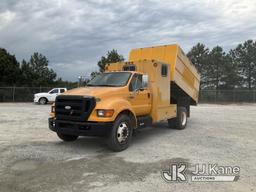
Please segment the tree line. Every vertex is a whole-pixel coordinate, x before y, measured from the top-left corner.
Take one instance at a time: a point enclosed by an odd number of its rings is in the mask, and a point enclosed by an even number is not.
[[[187,55],[195,66],[201,75],[201,89],[216,89],[218,90],[223,89],[227,90],[234,89],[250,89],[256,88],[256,41],[248,40],[243,43],[237,45],[235,48],[230,50],[226,53],[221,46],[214,46],[211,50],[201,43],[199,43],[190,50]]]
[[[192,63],[194,64],[201,76],[201,80],[200,89],[216,89],[218,90],[223,89],[227,90],[236,89],[251,89],[256,88],[256,41],[248,40],[243,43],[237,45],[235,48],[225,52],[221,46],[216,46],[210,49],[203,44],[199,43],[192,47],[190,51],[187,54]],[[51,69],[49,69],[49,60],[43,55],[37,52],[32,55],[28,61],[24,60],[20,63],[17,61],[15,55],[12,55],[2,48],[0,48],[0,86],[30,86],[34,87],[41,86],[62,86],[70,85],[70,87],[75,86],[76,83],[65,81],[57,77],[56,73]],[[92,72],[90,77],[92,77],[103,71],[107,63],[124,61],[124,57],[115,50],[108,51],[106,55],[101,57],[98,62],[99,71]]]
[[[49,61],[47,57],[37,52],[33,53],[28,62],[24,59],[19,63],[14,55],[10,54],[6,49],[0,47],[0,86],[19,86],[36,87],[43,86],[41,87],[63,86],[67,86],[65,85],[71,86],[75,84],[71,82],[65,81],[64,82],[61,78],[57,78],[57,74],[53,70],[49,68]]]

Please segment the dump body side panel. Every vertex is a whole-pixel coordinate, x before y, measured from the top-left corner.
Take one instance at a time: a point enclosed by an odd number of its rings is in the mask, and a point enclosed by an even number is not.
[[[172,81],[176,84],[185,92],[197,103],[198,101],[199,86],[200,76],[197,71],[196,69],[191,63],[180,48],[178,48],[178,53],[177,55],[175,68],[174,75]]]
[[[197,71],[186,56],[182,50],[178,45],[165,45],[163,46],[152,47],[135,49],[131,50],[129,57],[130,62],[138,61],[147,59],[150,60],[156,60],[170,65],[170,82],[174,82],[178,86],[196,103],[198,102],[198,98],[199,86],[200,77]]]

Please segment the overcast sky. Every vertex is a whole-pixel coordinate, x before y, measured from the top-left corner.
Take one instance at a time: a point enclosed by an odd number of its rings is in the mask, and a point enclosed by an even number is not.
[[[225,50],[235,47],[235,45],[248,39],[256,39],[256,0],[168,0],[143,1],[135,0],[130,1],[90,0],[0,0],[0,47],[6,48],[11,54],[15,54],[18,60],[28,59],[33,52],[39,52],[47,56],[50,61],[50,65],[57,73],[61,77],[66,80],[77,80],[78,75],[85,75],[94,70],[98,70],[96,64],[100,57],[105,54],[107,50],[116,49],[127,58],[129,50],[132,48],[177,43],[179,43],[186,53],[190,48],[198,42],[202,42],[211,48],[217,44],[223,46]]]

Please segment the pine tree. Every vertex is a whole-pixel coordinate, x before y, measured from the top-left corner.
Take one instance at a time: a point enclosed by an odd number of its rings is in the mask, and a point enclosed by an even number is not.
[[[200,74],[201,75],[200,88],[206,88],[209,86],[208,77],[209,73],[208,72],[208,67],[209,63],[208,58],[209,54],[209,50],[204,44],[198,43],[198,44],[192,47],[190,51],[189,51],[187,55],[188,57],[195,66],[198,71]]]
[[[0,48],[0,85],[5,86],[12,86],[19,83],[20,77],[20,70],[18,61],[16,59],[15,55],[12,55],[2,48]]]
[[[100,72],[103,72],[105,69],[105,65],[109,63],[113,63],[117,62],[124,61],[124,57],[122,55],[118,54],[117,50],[113,50],[115,49],[112,50],[107,52],[106,56],[102,56],[100,60],[98,61],[98,65],[100,69]]]
[[[236,48],[230,51],[230,54],[233,61],[238,67],[238,73],[241,79],[241,85],[242,87],[246,87],[249,89],[255,88],[256,86],[256,41],[250,40],[248,40],[243,43],[244,44],[239,44]]]

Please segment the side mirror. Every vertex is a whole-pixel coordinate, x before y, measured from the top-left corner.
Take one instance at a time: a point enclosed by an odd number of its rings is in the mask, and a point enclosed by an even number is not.
[[[148,85],[149,79],[147,74],[143,74],[142,79],[142,87],[143,89],[148,87]]]

